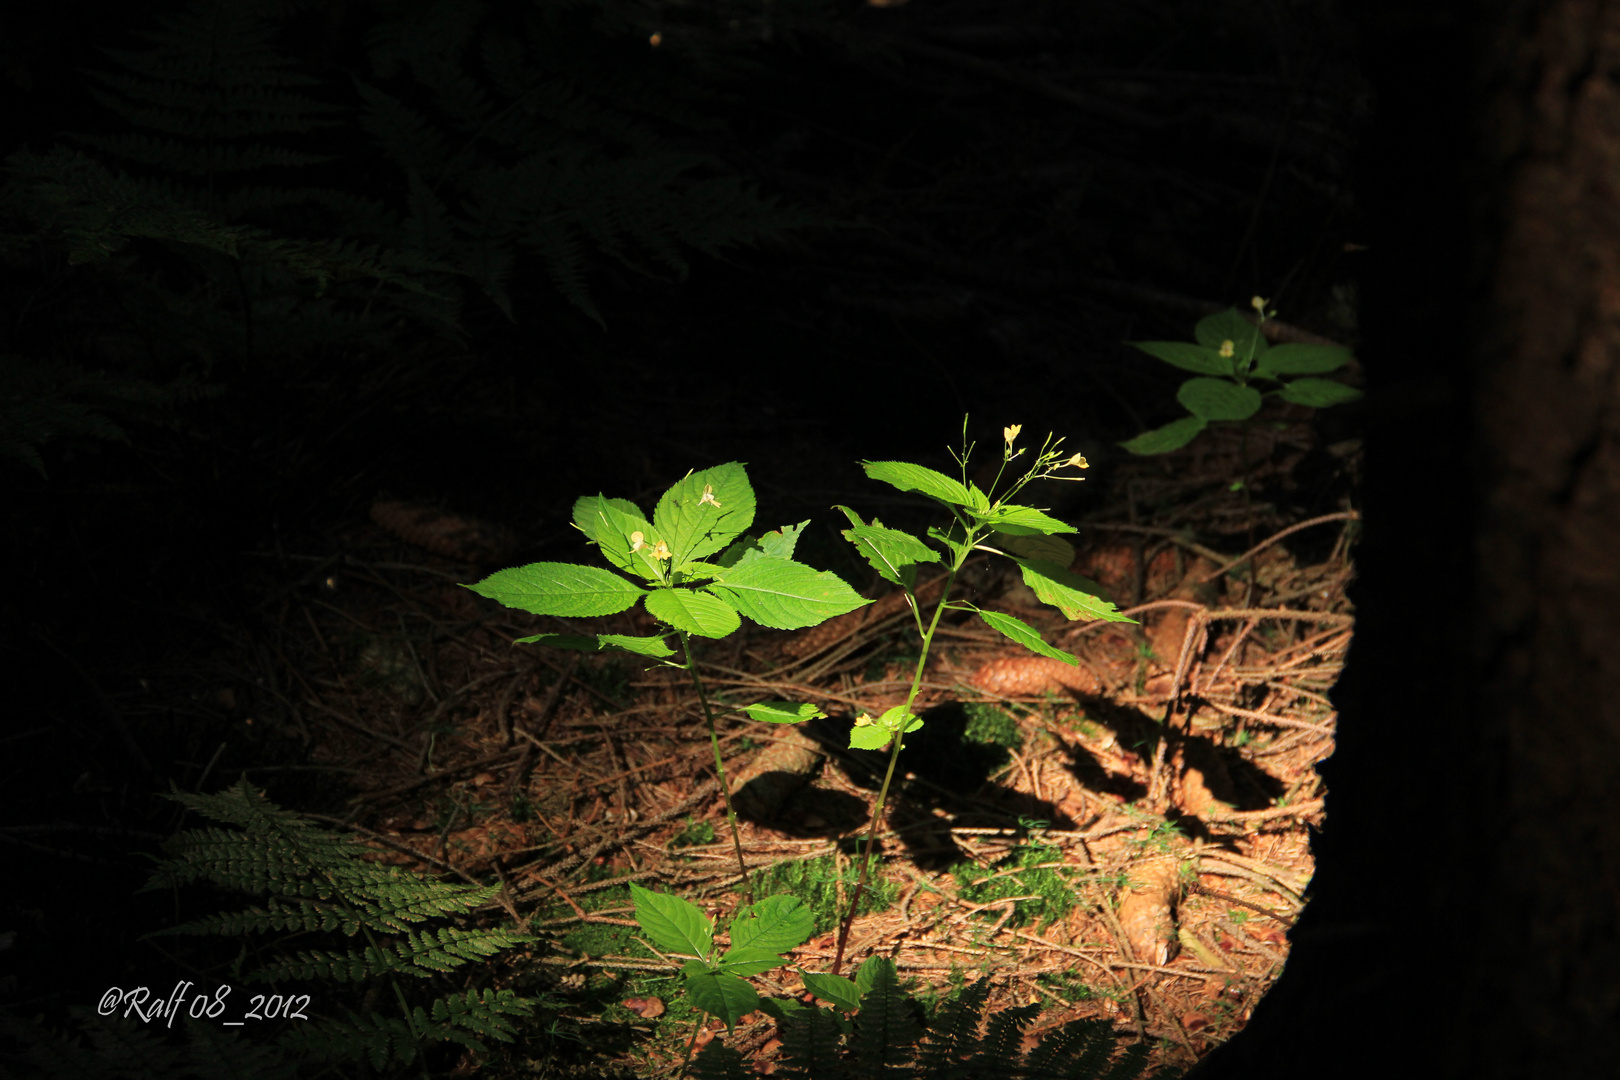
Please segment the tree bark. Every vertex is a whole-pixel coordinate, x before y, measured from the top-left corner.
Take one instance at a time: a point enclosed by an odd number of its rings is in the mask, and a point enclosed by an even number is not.
[[[1362,355],[1369,381],[1364,540],[1358,551],[1358,631],[1336,699],[1341,711],[1339,747],[1322,768],[1330,786],[1315,883],[1284,974],[1244,1031],[1193,1070],[1196,1078],[1620,1076],[1620,86],[1620,3],[1613,0],[1360,1],[1363,60],[1379,100],[1360,187],[1370,225]]]

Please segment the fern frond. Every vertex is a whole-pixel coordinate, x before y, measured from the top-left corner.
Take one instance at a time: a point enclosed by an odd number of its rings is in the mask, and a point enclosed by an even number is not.
[[[789,1080],[815,1080],[840,1075],[839,1060],[843,1034],[852,1027],[826,1007],[798,1007],[779,1023],[779,1034],[783,1045],[777,1072]]]
[[[0,1017],[0,1034],[21,1052],[7,1055],[19,1075],[46,1080],[83,1080],[86,1076],[111,1080],[156,1080],[167,1077],[185,1077],[189,1080],[294,1080],[298,1064],[275,1045],[250,1043],[210,1022],[180,1020],[186,1040],[179,1045],[165,1038],[165,1029],[130,1023],[117,1016],[99,1016],[81,1007],[70,1008],[72,1027],[63,1034],[8,1016]],[[0,1075],[14,1075],[0,1066]]]
[[[512,1042],[518,1031],[507,1017],[527,1017],[533,1014],[533,1002],[508,989],[497,990],[487,989],[482,991],[470,990],[463,996],[452,994],[433,1003],[431,1018],[435,1025],[451,1025],[503,1042]],[[484,1049],[480,1043],[475,1049]]]
[[[1101,1080],[1134,1080],[1142,1074],[1146,1067],[1148,1056],[1148,1048],[1145,1043],[1138,1042],[1128,1047],[1107,1073],[1102,1076]],[[1154,1073],[1154,1080],[1173,1080],[1178,1075],[1173,1069],[1163,1068]]]
[[[1001,1009],[990,1018],[979,1051],[969,1063],[969,1068],[983,1071],[1005,1066],[1007,1062],[1021,1060],[1021,1042],[1024,1031],[1040,1013],[1040,1005],[1035,1003]],[[985,1075],[995,1075],[992,1071]]]
[[[690,1075],[699,1080],[753,1080],[753,1073],[746,1065],[742,1055],[736,1050],[723,1044],[718,1038],[706,1045],[691,1062]]]
[[[159,18],[159,29],[143,36],[154,47],[144,50],[107,50],[106,55],[117,64],[115,70],[93,73],[102,88],[94,91],[97,98],[121,119],[125,131],[115,135],[81,134],[75,139],[136,165],[168,173],[211,179],[266,168],[294,169],[330,160],[324,155],[265,141],[274,136],[302,136],[333,124],[338,108],[301,92],[321,83],[275,49],[276,26],[241,0],[194,0],[180,10]]]
[[[415,1031],[402,1018],[370,1013],[363,1015],[346,1009],[346,1018],[332,1018],[291,1028],[278,1042],[295,1054],[329,1062],[364,1060],[380,1072],[392,1061],[406,1066],[416,1058],[420,1041]]]
[[[0,354],[0,456],[30,467],[44,477],[47,470],[38,448],[59,438],[91,438],[106,441],[127,441],[125,430],[109,414],[132,416],[141,414],[143,406],[161,406],[176,399],[178,386],[164,387],[141,380],[117,379],[83,371],[69,364],[45,364],[10,354]]]
[[[917,1060],[919,1074],[927,1077],[942,1076],[978,1051],[980,1044],[979,1029],[990,986],[989,978],[981,978],[965,988],[959,995],[941,1005],[930,1024]]]
[[[1032,1078],[1075,1078],[1079,1080],[1094,1080],[1112,1057],[1117,1043],[1117,1038],[1111,1026],[1104,1022],[1095,1020],[1073,1020],[1043,1036],[1039,1044],[1029,1053],[1025,1063],[1025,1072]]]
[[[513,947],[535,941],[531,936],[498,929],[476,930],[444,927],[434,931],[411,932],[394,946],[395,955],[416,967],[428,971],[449,972],[469,962],[486,958]]]
[[[893,962],[882,958],[877,965],[871,988],[863,996],[851,1043],[862,1077],[880,1080],[909,1075],[907,1066],[922,1029],[913,1011],[914,1003],[900,987]]]

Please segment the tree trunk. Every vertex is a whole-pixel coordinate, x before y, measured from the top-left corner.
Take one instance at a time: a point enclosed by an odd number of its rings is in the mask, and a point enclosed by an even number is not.
[[[1362,355],[1369,381],[1364,541],[1358,551],[1358,633],[1336,698],[1341,710],[1339,748],[1322,768],[1330,787],[1315,884],[1285,973],[1244,1031],[1195,1069],[1197,1079],[1425,1076],[1487,1078],[1620,1076],[1620,85],[1620,1],[1353,0],[1378,114],[1360,187],[1370,222]]]

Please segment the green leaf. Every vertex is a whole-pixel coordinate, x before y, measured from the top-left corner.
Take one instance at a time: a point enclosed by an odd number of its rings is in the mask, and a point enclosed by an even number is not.
[[[954,506],[967,506],[972,504],[971,494],[960,482],[926,467],[902,462],[884,461],[880,462],[862,462],[863,468],[870,478],[888,483],[903,491],[914,491]]]
[[[734,946],[719,959],[718,967],[723,972],[742,977],[764,973],[781,966],[785,963],[784,958],[770,949],[748,946]]]
[[[574,635],[554,633],[543,633],[515,639],[514,644],[534,643],[552,647],[585,651],[598,651],[601,646],[597,637],[593,635]]]
[[[1184,446],[1206,427],[1206,421],[1201,417],[1187,416],[1118,444],[1133,454],[1144,455],[1153,455],[1171,452]]]
[[[589,651],[609,650],[629,652],[655,658],[663,658],[674,655],[674,651],[666,644],[662,636],[637,637],[622,635],[599,635],[591,636],[544,633],[516,639],[513,644],[534,643],[552,647]]]
[[[969,482],[967,486],[970,501],[966,505],[969,510],[977,512],[984,512],[991,506],[988,494],[981,490],[976,483]]]
[[[797,629],[816,625],[832,617],[852,611],[871,602],[861,597],[835,574],[819,571],[792,560],[762,557],[740,563],[726,573],[724,577],[705,588],[760,625],[776,629]]]
[[[1225,311],[1207,317],[1199,321],[1195,328],[1195,337],[1201,345],[1219,351],[1224,341],[1232,341],[1234,348],[1234,359],[1240,361],[1247,356],[1259,357],[1268,350],[1268,344],[1257,326],[1230,307]]]
[[[1047,644],[1036,630],[1017,618],[1000,612],[978,610],[977,613],[982,621],[998,632],[1038,654],[1060,660],[1078,667],[1079,661],[1075,656]]]
[[[1280,374],[1318,374],[1338,370],[1351,360],[1351,351],[1343,346],[1318,344],[1288,343],[1270,348],[1261,358],[1254,370],[1255,374],[1269,376]]]
[[[741,621],[737,612],[722,599],[707,592],[683,588],[664,588],[652,591],[646,598],[646,608],[654,617],[678,630],[711,638],[723,638],[740,627]]]
[[[1363,396],[1362,391],[1333,380],[1310,378],[1301,378],[1286,384],[1278,395],[1285,400],[1298,404],[1319,408],[1358,400]]]
[[[496,572],[468,589],[504,605],[537,614],[576,617],[613,614],[631,607],[644,593],[643,589],[604,569],[562,563],[540,562]]]
[[[894,735],[890,730],[874,724],[853,726],[850,734],[849,749],[881,750],[888,746]]]
[[[760,1010],[776,1020],[789,1020],[804,1013],[816,1011],[812,1008],[793,998],[769,999],[760,999]]]
[[[733,975],[705,970],[687,972],[685,986],[690,1002],[705,1012],[725,1020],[729,1031],[733,1031],[737,1020],[760,1007],[758,994],[748,983]]]
[[[767,897],[755,904],[741,908],[731,926],[732,947],[751,947],[781,952],[798,947],[810,937],[814,929],[814,914],[800,898],[783,893]]]
[[[689,902],[674,896],[652,892],[633,882],[630,887],[635,909],[636,921],[655,945],[666,951],[707,958],[712,950],[712,926],[701,910]]]
[[[1042,601],[1058,608],[1069,619],[1104,620],[1114,622],[1133,622],[1137,621],[1120,614],[1115,606],[1090,592],[1088,587],[1094,584],[1072,573],[1059,564],[1036,560],[1018,559],[1024,580]]]
[[[1252,387],[1236,385],[1224,380],[1208,378],[1194,378],[1183,383],[1177,393],[1177,400],[1191,413],[1208,421],[1237,421],[1247,419],[1260,409],[1263,401],[1262,395]]]
[[[861,524],[855,512],[846,507],[838,506],[855,524],[842,533],[885,580],[909,588],[915,584],[917,565],[921,563],[938,563],[941,555],[921,540],[907,533],[875,524],[869,525]]]
[[[858,993],[863,997],[873,986],[879,973],[887,966],[893,973],[892,962],[888,958],[877,956],[872,956],[867,958],[855,972],[854,983]]]
[[[987,514],[979,515],[981,521],[1000,532],[1015,535],[1048,535],[1079,532],[1076,528],[1050,516],[1038,509],[1030,507],[1009,504],[1002,506]]]
[[[1151,341],[1127,343],[1153,356],[1184,370],[1206,375],[1231,376],[1234,370],[1232,358],[1220,356],[1219,343],[1213,348],[1186,342]]]
[[[1046,561],[1065,566],[1071,565],[1075,558],[1075,548],[1068,542],[1058,537],[1038,534],[1027,536],[998,532],[990,539],[994,546],[1014,557]]]
[[[760,557],[792,558],[800,533],[809,524],[808,520],[793,526],[785,526],[781,529],[766,533],[761,537],[744,536],[732,543],[716,560],[716,570],[708,576],[720,576],[723,570]],[[690,564],[694,566],[708,564]]]
[[[850,748],[883,749],[894,735],[913,732],[924,726],[921,718],[906,711],[903,705],[892,707],[874,720],[862,714],[851,728]]]
[[[789,559],[794,555],[796,545],[804,529],[809,523],[809,518],[795,525],[787,526],[763,534],[758,540],[759,548],[766,557]]]
[[[653,523],[669,547],[675,569],[681,569],[686,562],[721,551],[752,524],[755,513],[755,497],[742,463],[732,462],[689,474],[668,489],[660,499],[654,511]]]
[[[663,636],[637,636],[602,634],[596,636],[603,649],[624,651],[659,659],[674,655],[674,651],[665,641]]]
[[[927,531],[927,536],[945,546],[957,560],[963,559],[972,549],[972,545],[968,543],[958,523],[953,523],[949,533],[936,527],[930,527]]]
[[[770,723],[796,723],[828,716],[823,710],[811,704],[772,700],[761,702],[743,707],[743,711],[756,721]]]
[[[575,502],[572,513],[574,523],[600,550],[604,558],[614,566],[648,580],[662,580],[663,572],[659,563],[650,556],[662,537],[646,519],[640,509],[628,500],[614,499],[599,495],[582,497]],[[640,544],[633,536],[640,532]]]
[[[861,992],[850,979],[840,976],[800,971],[799,974],[804,985],[816,998],[830,1003],[841,1009],[853,1011],[859,1009]]]

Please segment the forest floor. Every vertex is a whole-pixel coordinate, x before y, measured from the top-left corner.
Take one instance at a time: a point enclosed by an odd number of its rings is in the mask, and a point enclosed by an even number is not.
[[[1146,1040],[1155,1063],[1184,1068],[1241,1028],[1288,958],[1288,933],[1313,873],[1308,830],[1323,823],[1322,784],[1313,766],[1333,751],[1335,714],[1328,697],[1352,638],[1353,508],[1307,518],[1261,496],[1295,487],[1307,457],[1353,488],[1360,441],[1318,447],[1308,410],[1296,408],[1249,432],[1212,431],[1177,453],[1121,463],[1081,521],[1075,570],[1096,580],[1137,624],[1069,624],[996,566],[970,563],[961,580],[978,604],[1014,613],[1083,661],[1078,669],[1027,654],[978,625],[944,620],[917,708],[929,722],[908,744],[881,831],[880,874],[851,930],[845,971],[872,955],[890,957],[913,995],[928,1004],[979,978],[993,979],[988,1010],[1040,1003],[1025,1045],[1072,1018],[1105,1019],[1128,1041]],[[701,708],[685,671],[644,661],[511,645],[523,635],[563,628],[556,621],[503,608],[463,588],[511,557],[511,533],[445,507],[380,500],[318,552],[264,551],[259,620],[269,638],[238,650],[213,708],[240,723],[268,725],[308,750],[299,768],[341,779],[349,810],[326,820],[351,827],[390,861],[503,888],[489,915],[514,917],[541,940],[502,973],[506,985],[549,993],[569,1028],[641,1075],[662,1075],[678,1064],[698,1018],[676,994],[675,965],[640,942],[627,883],[681,895],[723,918],[744,901]],[[742,814],[741,845],[756,895],[791,891],[814,908],[817,931],[784,968],[754,980],[764,995],[804,996],[794,970],[827,971],[855,878],[854,841],[867,827],[880,773],[868,755],[846,749],[850,718],[902,702],[917,655],[917,635],[900,597],[883,595],[850,563],[833,567],[879,602],[804,632],[746,629],[703,647],[698,668],[714,700],[733,707],[768,698],[813,702],[830,717],[796,729],[756,723],[734,710],[717,717],[726,770]],[[774,1020],[754,1013],[731,1035],[715,1020],[696,1040],[725,1039],[767,1075],[780,1048]],[[651,619],[640,612],[602,619],[593,631],[649,634]],[[825,501],[872,506],[872,491],[848,491]]]

